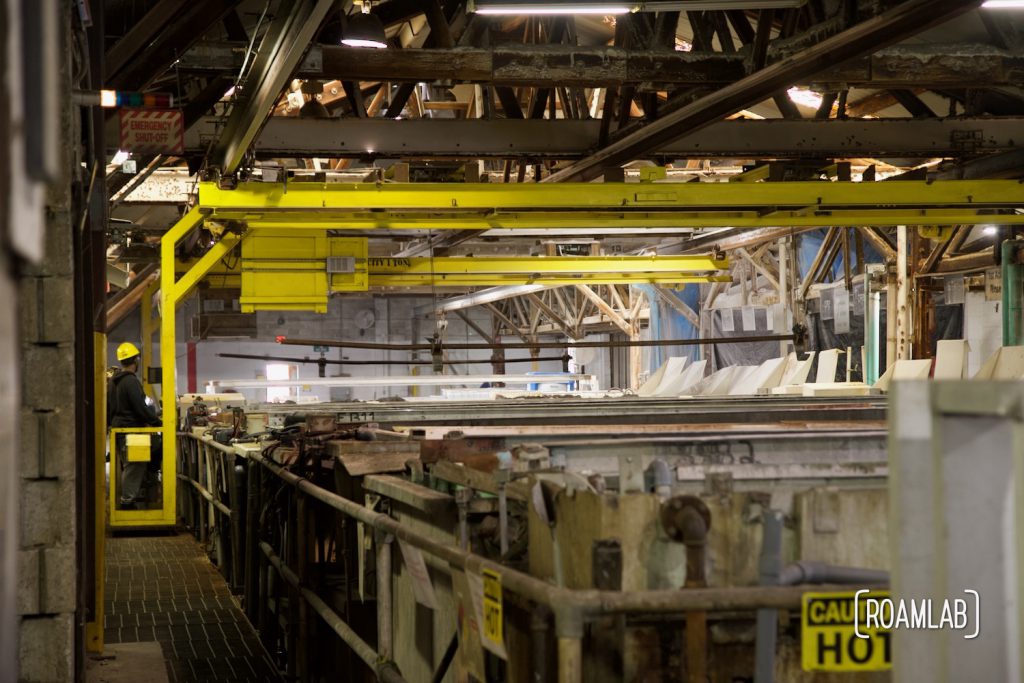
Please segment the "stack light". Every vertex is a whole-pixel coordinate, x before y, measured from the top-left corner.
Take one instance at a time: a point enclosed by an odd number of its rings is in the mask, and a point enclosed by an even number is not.
[[[174,97],[169,93],[149,93],[126,91],[100,90],[100,106],[107,108],[123,107],[165,109],[174,108]]]

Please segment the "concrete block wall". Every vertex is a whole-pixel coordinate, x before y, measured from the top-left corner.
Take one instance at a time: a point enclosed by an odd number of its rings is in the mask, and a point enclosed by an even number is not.
[[[19,536],[18,611],[20,619],[19,680],[27,682],[72,681],[74,673],[74,617],[76,605],[75,406],[74,302],[71,259],[72,229],[70,196],[54,195],[48,206],[46,229],[49,243],[62,246],[48,251],[45,259],[29,268],[19,287],[21,383],[19,470],[19,499],[21,519]]]
[[[63,144],[60,162],[61,172],[66,174],[45,196],[41,191],[33,205],[31,194],[11,192],[10,201],[39,224],[44,250],[42,258],[23,265],[16,290],[9,298],[0,293],[0,300],[17,302],[17,352],[20,369],[17,414],[17,470],[15,498],[20,518],[17,533],[17,680],[24,683],[59,683],[75,680],[75,630],[77,598],[76,490],[75,305],[73,260],[74,228],[70,175],[75,169],[73,145]],[[77,108],[66,100],[62,114],[62,130],[69,139],[77,138]],[[69,63],[63,63],[63,82],[70,83]],[[65,7],[66,21],[71,17],[69,2]]]

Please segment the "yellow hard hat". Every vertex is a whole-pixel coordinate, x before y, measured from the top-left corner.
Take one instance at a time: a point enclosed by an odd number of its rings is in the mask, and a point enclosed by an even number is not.
[[[133,344],[129,342],[124,342],[118,346],[116,354],[118,360],[121,361],[140,355],[140,350]]]

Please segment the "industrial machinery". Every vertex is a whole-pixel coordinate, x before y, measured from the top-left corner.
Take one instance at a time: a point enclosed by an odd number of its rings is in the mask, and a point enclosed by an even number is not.
[[[296,413],[296,406],[248,405],[247,416],[265,431],[221,443],[208,428],[196,425],[180,445],[181,470],[191,485],[182,500],[183,519],[209,547],[279,665],[303,680],[316,680],[332,671],[350,671],[354,680],[587,680],[758,680],[811,680],[801,665],[798,583],[887,583],[885,410],[879,398],[801,400],[777,397],[682,402],[630,397],[617,400],[543,399],[473,403],[320,404]],[[332,647],[339,636],[349,647]]]

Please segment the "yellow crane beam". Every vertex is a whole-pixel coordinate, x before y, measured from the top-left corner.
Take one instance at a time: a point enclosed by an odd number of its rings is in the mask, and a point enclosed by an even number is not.
[[[521,284],[563,285],[584,284],[621,284],[636,283],[675,284],[729,281],[728,259],[705,255],[615,256],[531,257],[469,257],[353,258],[353,273],[366,274],[366,279],[355,278],[355,282],[364,282],[371,288],[406,287],[474,287]],[[204,273],[213,278],[218,285],[235,287],[243,284],[242,273],[260,274],[280,292],[279,284],[284,276],[299,274],[327,276],[331,291],[365,291],[365,285],[352,286],[352,274],[326,274],[326,259],[302,259],[298,260],[242,258],[231,264],[221,257]],[[177,262],[178,273],[189,273],[197,262]]]
[[[1014,179],[880,182],[817,181],[746,183],[622,183],[506,184],[470,183],[427,184],[389,183],[242,183],[233,189],[221,189],[214,183],[199,183],[199,204],[208,219],[239,222],[251,228],[313,229],[427,229],[431,230],[514,229],[689,227],[780,227],[884,225],[940,225],[990,223],[1024,223],[1024,185]]]

